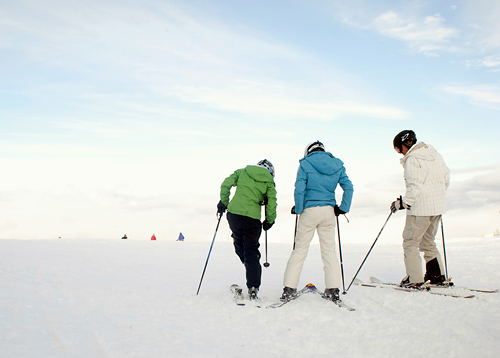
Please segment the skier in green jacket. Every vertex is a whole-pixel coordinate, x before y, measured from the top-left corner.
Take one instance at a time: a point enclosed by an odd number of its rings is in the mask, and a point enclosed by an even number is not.
[[[242,169],[237,170],[223,181],[220,192],[220,200],[217,206],[218,213],[221,215],[228,209],[227,219],[232,232],[233,241],[236,253],[245,266],[248,291],[251,299],[257,299],[257,295],[261,282],[261,275],[262,269],[260,263],[259,240],[262,229],[269,230],[275,222],[277,204],[274,177],[275,172],[272,163],[265,159],[260,161],[255,165],[249,165]],[[265,205],[265,220],[261,223],[261,205]],[[233,198],[229,200],[231,187],[237,187]]]

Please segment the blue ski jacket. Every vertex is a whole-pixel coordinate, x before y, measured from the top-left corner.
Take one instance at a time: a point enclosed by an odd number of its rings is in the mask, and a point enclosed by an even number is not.
[[[318,151],[311,153],[299,161],[300,163],[295,184],[294,199],[295,197],[295,212],[300,215],[305,208],[320,206],[325,206],[329,205],[333,207],[337,204],[335,197],[335,190],[338,183],[343,190],[342,201],[338,208],[346,212],[349,212],[352,200],[353,192],[353,186],[346,173],[344,163],[339,159],[334,157],[331,153]]]

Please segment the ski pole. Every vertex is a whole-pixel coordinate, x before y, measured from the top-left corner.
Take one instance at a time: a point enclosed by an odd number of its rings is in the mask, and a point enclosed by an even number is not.
[[[293,251],[295,248],[295,240],[297,231],[298,215],[299,214],[294,214],[296,215],[295,226],[294,236]]]
[[[339,218],[340,217],[336,216],[337,228],[338,237],[339,249],[340,260],[341,270],[342,280],[343,290],[343,294],[346,294],[344,279],[344,274],[343,263],[341,245],[340,235],[339,224]]]
[[[223,213],[220,213],[216,228],[215,232],[210,248],[205,265],[203,271],[200,281],[197,291],[196,295],[198,295],[204,276],[207,266],[212,249],[215,239],[218,229]]]
[[[267,246],[267,231],[265,231],[265,250],[266,262],[262,265],[267,268],[268,267],[271,265],[268,263]]]
[[[448,280],[447,260],[446,254],[445,243],[444,231],[443,220],[442,215],[441,214],[441,227],[443,246],[443,254],[444,258],[445,270],[446,280]]]
[[[346,292],[348,291],[358,274],[366,260],[374,246],[381,234],[386,225],[392,214],[392,211],[391,211],[383,226],[380,231],[372,245],[361,264],[357,271],[348,287]]]

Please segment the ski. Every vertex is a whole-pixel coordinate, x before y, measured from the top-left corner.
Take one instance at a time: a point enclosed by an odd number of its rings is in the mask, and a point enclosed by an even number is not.
[[[261,308],[262,307],[261,304],[260,298],[256,297],[258,298],[249,298],[250,304],[257,308]]]
[[[456,287],[452,281],[451,283],[451,278],[449,278],[449,279],[443,282],[443,284],[428,284],[427,287],[431,289],[433,288],[438,289],[448,289],[446,288],[461,290],[466,290],[474,292],[487,293],[498,293],[499,291],[498,289],[494,290],[477,289],[473,288],[457,286]],[[383,283],[392,285],[396,285],[398,284],[390,283],[386,283],[373,276],[370,277],[371,282],[376,283]]]
[[[427,287],[438,289],[448,289],[467,290],[473,292],[486,293],[490,294],[492,293],[496,293],[500,292],[499,289],[493,290],[478,289],[466,287],[451,285],[439,285],[431,284]]]
[[[445,282],[444,284],[430,284],[429,287],[432,288],[441,289],[448,289],[467,290],[472,292],[487,293],[498,293],[500,289],[492,290],[480,289],[472,288],[461,286],[455,286],[452,282],[448,283]]]
[[[245,306],[244,297],[242,292],[242,288],[238,285],[236,284],[232,284],[230,288],[232,293],[233,293],[235,302],[238,306]]]
[[[239,306],[245,306],[247,302],[246,303],[247,300],[244,295],[243,293],[243,289],[237,284],[232,284],[230,287],[232,294],[233,292],[235,303]],[[260,301],[257,297],[257,299],[252,299],[250,298],[248,299],[251,304],[252,305],[258,308],[261,308]]]
[[[268,306],[265,308],[277,308],[281,307],[287,303],[292,301],[304,294],[310,292],[317,294],[318,294],[323,298],[325,298],[324,293],[317,289],[315,285],[311,283],[309,283],[302,289],[298,291],[297,292],[296,296],[293,297],[288,300],[279,302],[276,303]],[[339,307],[344,308],[350,311],[354,311],[355,309],[349,306],[339,299],[338,301],[331,301]]]
[[[333,301],[329,299],[329,298],[325,296],[324,292],[322,292],[314,286],[310,286],[310,291],[314,293],[319,294],[322,298],[327,300],[335,304],[339,307],[347,309],[349,311],[355,311],[355,309],[351,307],[346,304],[341,300]]]
[[[437,292],[431,291],[429,287],[427,287],[428,283],[423,284],[421,289],[417,289],[401,287],[399,285],[390,283],[365,283],[358,279],[353,282],[357,285],[365,287],[375,287],[385,288],[402,291],[407,292],[426,292],[430,294],[450,297],[459,298],[472,298],[476,295],[468,295],[464,296],[446,292]]]

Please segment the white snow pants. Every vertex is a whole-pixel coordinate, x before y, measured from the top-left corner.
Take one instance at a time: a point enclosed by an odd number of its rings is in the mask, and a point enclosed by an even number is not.
[[[435,236],[439,226],[441,215],[435,216],[419,216],[407,215],[405,227],[403,233],[403,238],[404,260],[406,269],[406,273],[410,278],[410,283],[419,283],[424,281],[420,251],[424,253],[424,258],[427,263],[432,259],[437,258],[441,273],[441,275],[445,275],[441,256],[435,244]]]
[[[305,208],[299,218],[295,240],[295,247],[291,254],[286,267],[283,283],[285,287],[297,288],[302,268],[308,252],[309,246],[316,230],[318,233],[321,251],[321,255],[324,267],[325,283],[325,288],[339,288],[341,284],[340,271],[340,265],[336,254],[335,235],[336,220],[333,207],[329,206]]]

